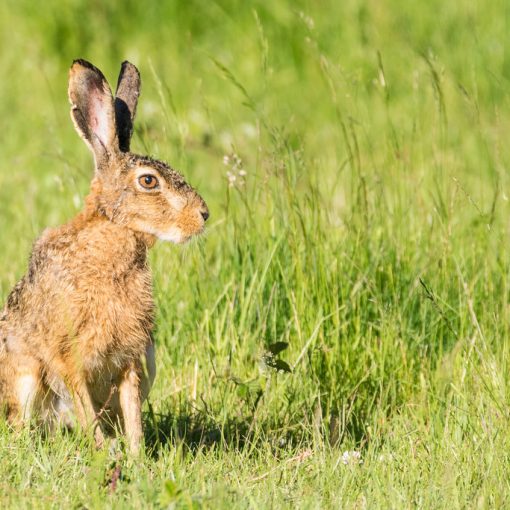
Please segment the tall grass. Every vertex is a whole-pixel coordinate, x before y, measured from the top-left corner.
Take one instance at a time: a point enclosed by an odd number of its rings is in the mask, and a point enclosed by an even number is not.
[[[35,10],[32,1],[6,2],[0,6],[2,85],[0,116],[2,158],[0,164],[0,292],[3,299],[24,271],[32,240],[47,226],[64,222],[80,209],[92,173],[92,159],[71,126],[66,95],[67,68],[77,56],[92,60],[114,83],[121,60],[130,59],[141,69],[143,84],[133,149],[171,162],[201,191],[212,211],[207,235],[186,247],[158,244],[151,256],[158,313],[156,333],[158,376],[145,411],[146,449],[140,462],[124,457],[119,445],[97,453],[81,435],[60,433],[50,439],[29,429],[17,434],[0,425],[0,500],[3,507],[51,507],[306,508],[427,508],[504,507],[509,505],[509,269],[508,254],[509,79],[510,75],[508,9],[506,2],[399,2],[395,0],[334,2],[184,1],[103,3],[66,0]],[[278,341],[289,346],[272,356]]]

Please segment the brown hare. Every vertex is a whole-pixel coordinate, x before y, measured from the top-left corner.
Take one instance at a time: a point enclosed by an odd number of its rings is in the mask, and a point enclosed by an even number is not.
[[[96,445],[101,447],[105,433],[117,424],[121,425],[131,452],[137,453],[142,439],[141,406],[156,375],[152,335],[154,311],[150,270],[147,263],[147,251],[158,238],[181,244],[202,231],[209,214],[205,201],[178,173],[162,162],[131,153],[129,149],[140,86],[140,76],[135,66],[127,62],[122,63],[115,98],[102,72],[85,60],[76,60],[70,69],[68,94],[75,128],[94,154],[95,172],[83,211],[65,225],[44,231],[34,245],[27,273],[12,290],[0,315],[0,404],[12,424],[19,425],[33,419],[49,423],[60,422],[72,424],[75,419],[84,429],[93,431]]]

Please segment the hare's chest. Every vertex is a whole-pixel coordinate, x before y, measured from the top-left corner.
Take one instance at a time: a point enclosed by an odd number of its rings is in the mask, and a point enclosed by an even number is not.
[[[87,303],[82,311],[86,319],[83,324],[83,329],[80,334],[82,341],[83,358],[87,369],[93,372],[107,367],[110,372],[115,367],[122,369],[131,361],[140,357],[144,352],[149,341],[153,326],[154,308],[150,275],[146,273],[137,273],[128,276],[124,276],[121,281],[111,280],[100,286],[95,285],[88,293]]]

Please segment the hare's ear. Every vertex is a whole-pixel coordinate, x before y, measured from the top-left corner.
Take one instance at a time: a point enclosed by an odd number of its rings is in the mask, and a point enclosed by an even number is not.
[[[71,115],[77,131],[94,153],[97,166],[116,152],[118,144],[115,122],[114,100],[108,84],[101,71],[87,61],[79,59],[74,61],[69,74],[69,84],[68,93],[71,104]]]
[[[120,150],[124,152],[128,152],[130,147],[130,142],[133,131],[133,122],[135,117],[137,104],[140,93],[141,81],[138,69],[131,63],[126,61],[122,63],[117,85],[115,101],[115,111],[118,141]]]

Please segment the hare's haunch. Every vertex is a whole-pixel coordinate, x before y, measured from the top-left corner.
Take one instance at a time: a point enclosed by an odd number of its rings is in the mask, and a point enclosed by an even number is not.
[[[159,239],[182,243],[201,233],[209,214],[205,202],[181,175],[162,162],[129,151],[135,113],[140,90],[140,77],[137,68],[126,61],[122,65],[115,97],[101,72],[85,60],[76,60],[70,69],[69,92],[71,115],[77,131],[92,151],[95,159],[95,172],[83,211],[66,225],[45,231],[34,245],[27,273],[12,290],[0,315],[0,406],[12,424],[21,424],[32,419],[71,426],[75,420],[84,428],[92,431],[99,447],[105,435],[119,425],[124,431],[130,450],[136,453],[142,438],[141,407],[156,375],[152,335],[154,309],[150,269],[147,263],[147,250]]]

